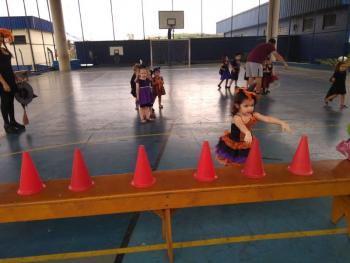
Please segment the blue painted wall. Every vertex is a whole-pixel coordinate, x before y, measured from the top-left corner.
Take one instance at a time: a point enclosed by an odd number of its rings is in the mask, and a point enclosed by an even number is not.
[[[142,40],[138,41],[132,40],[130,41],[100,41],[76,42],[77,57],[82,64],[109,65],[132,65],[142,59],[146,64],[150,64],[150,42]],[[343,31],[324,34],[308,34],[292,36],[279,36],[278,43],[278,51],[290,61],[299,62],[308,62],[317,63],[317,59],[334,58],[343,55],[343,48],[344,44],[343,40],[345,36]],[[219,62],[224,55],[232,56],[235,52],[241,52],[245,55],[258,44],[265,41],[264,37],[250,36],[252,37],[214,38],[191,39],[191,60],[193,64],[198,63]],[[114,60],[113,56],[110,56],[109,49],[112,46],[123,46],[124,51],[124,55],[120,57],[119,64]]]
[[[77,53],[77,57],[81,62],[83,64],[106,65],[131,65],[137,62],[141,59],[147,64],[151,63],[150,62],[150,42],[142,40],[131,40],[127,41],[98,41],[76,42],[75,43]],[[124,55],[120,56],[120,60],[116,61],[114,57],[110,55],[110,47],[115,47],[118,46],[123,46]]]

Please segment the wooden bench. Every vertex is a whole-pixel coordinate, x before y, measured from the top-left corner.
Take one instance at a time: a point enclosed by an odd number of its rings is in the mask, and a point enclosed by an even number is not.
[[[67,188],[69,183],[68,179],[46,181],[47,187],[41,194],[25,197],[17,196],[16,191],[19,185],[15,184],[0,185],[0,222],[16,222],[36,220],[65,218],[130,212],[153,211],[161,217],[163,224],[163,233],[166,239],[169,261],[173,263],[173,248],[171,222],[171,213],[173,209],[192,207],[221,205],[294,199],[333,196],[333,205],[331,217],[332,222],[337,223],[344,215],[347,223],[348,234],[350,237],[350,161],[342,160],[313,161],[314,175],[309,177],[296,176],[287,171],[287,164],[266,164],[265,169],[267,176],[259,180],[245,178],[240,171],[241,167],[224,167],[215,169],[219,179],[211,183],[205,183],[197,182],[193,177],[194,169],[173,170],[153,172],[157,180],[155,185],[147,189],[136,189],[130,185],[133,174],[124,174],[101,176],[94,177],[95,184],[93,188],[86,192],[80,193],[69,192]]]

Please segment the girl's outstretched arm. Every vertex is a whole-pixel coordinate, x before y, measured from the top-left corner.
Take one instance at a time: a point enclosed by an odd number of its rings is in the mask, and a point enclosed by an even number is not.
[[[247,143],[251,143],[252,141],[252,135],[251,133],[243,122],[241,118],[238,116],[234,116],[233,118],[233,122],[238,128],[241,132],[245,134],[244,141]]]
[[[254,116],[260,121],[262,121],[268,123],[280,125],[283,131],[291,132],[291,130],[288,123],[285,122],[277,118],[269,116],[266,116],[256,112],[255,111]]]

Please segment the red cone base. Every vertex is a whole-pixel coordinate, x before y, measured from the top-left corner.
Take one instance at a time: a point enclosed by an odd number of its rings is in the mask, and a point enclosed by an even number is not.
[[[209,143],[208,141],[204,141],[197,170],[195,174],[194,175],[195,179],[202,182],[210,182],[215,180],[218,178],[215,173],[215,170],[211,154]]]
[[[264,177],[266,174],[263,167],[263,164],[258,140],[254,137],[253,136],[253,140],[252,145],[250,150],[243,170],[242,171],[243,175],[249,178],[253,178],[256,179]]]
[[[131,181],[132,186],[139,188],[146,188],[152,186],[156,181],[156,179],[152,176],[152,172],[150,164],[148,160],[147,153],[146,153],[144,145],[140,145],[138,151],[138,155],[135,169],[134,176],[132,182]]]
[[[305,176],[309,176],[313,174],[310,157],[308,144],[308,140],[307,136],[303,135],[301,139],[299,145],[291,163],[289,167],[288,165],[288,170],[293,173],[297,175]]]
[[[37,170],[28,152],[24,152],[22,156],[21,176],[20,177],[20,186],[17,192],[20,195],[30,195],[38,193],[42,191],[45,187],[40,178]]]
[[[74,156],[72,171],[71,183],[70,184],[68,188],[72,191],[74,192],[78,192],[85,191],[89,189],[93,186],[94,182],[93,182],[82,155],[79,149],[75,149]]]

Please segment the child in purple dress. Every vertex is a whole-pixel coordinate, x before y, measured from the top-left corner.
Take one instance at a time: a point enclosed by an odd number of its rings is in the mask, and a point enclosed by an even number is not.
[[[139,112],[140,118],[142,123],[145,123],[147,121],[151,121],[151,110],[153,103],[153,98],[151,86],[151,81],[148,77],[148,69],[145,67],[141,66],[139,72],[139,77],[137,81],[136,82],[136,90],[137,100],[139,104]]]
[[[218,85],[218,90],[222,89],[221,88],[221,85],[223,81],[227,81],[225,83],[225,88],[229,88],[228,84],[228,80],[231,79],[231,74],[229,70],[229,60],[227,56],[226,55],[223,59],[223,62],[221,66],[219,71],[220,77],[220,81]]]

